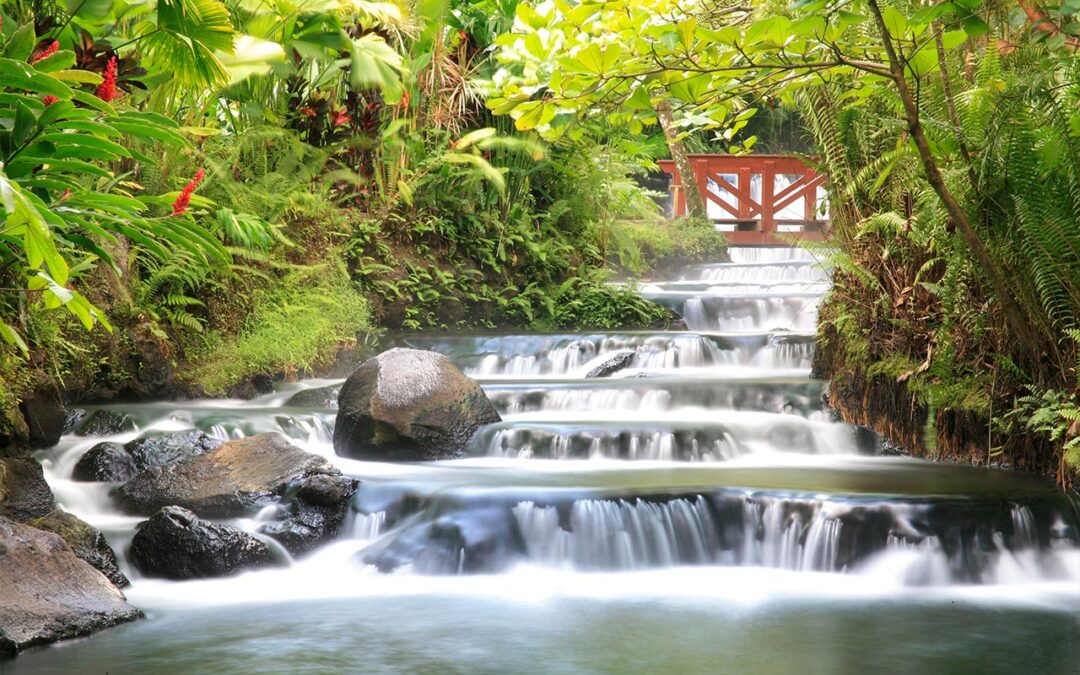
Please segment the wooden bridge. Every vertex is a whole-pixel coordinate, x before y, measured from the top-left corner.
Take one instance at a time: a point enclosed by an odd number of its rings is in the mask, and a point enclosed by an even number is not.
[[[828,203],[824,188],[825,176],[817,173],[797,158],[777,155],[718,155],[694,154],[689,156],[708,215],[726,235],[730,243],[738,245],[776,245],[785,243],[777,234],[811,240],[823,240],[828,223]],[[657,162],[663,171],[673,176],[670,186],[674,217],[686,215],[686,203],[682,180],[672,160]]]

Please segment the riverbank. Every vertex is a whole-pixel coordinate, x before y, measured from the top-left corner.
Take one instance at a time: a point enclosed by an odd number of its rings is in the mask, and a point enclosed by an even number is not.
[[[990,325],[978,331],[947,330],[949,320],[927,289],[902,289],[894,279],[915,278],[916,270],[898,256],[879,267],[877,280],[842,269],[834,275],[834,289],[822,304],[812,375],[829,382],[829,403],[845,422],[869,426],[889,441],[897,453],[943,462],[1010,468],[1051,477],[1066,489],[1080,481],[1080,458],[1075,447],[1080,425],[1070,421],[1068,394],[1043,393],[1033,382],[1033,369],[1021,369],[1006,357],[994,356],[995,344],[1003,349],[1010,339],[996,316],[973,319]],[[936,353],[941,350],[953,350],[952,361]],[[917,317],[922,311],[929,314],[922,321]],[[879,302],[883,293],[889,302]]]

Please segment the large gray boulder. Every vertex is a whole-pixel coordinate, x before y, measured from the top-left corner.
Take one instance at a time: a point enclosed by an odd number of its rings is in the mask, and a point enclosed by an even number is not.
[[[34,458],[23,458],[0,459],[0,517],[6,517],[21,522],[47,515],[53,510],[55,502],[53,494],[44,477],[41,465]]]
[[[293,445],[280,433],[265,433],[225,443],[208,453],[191,456],[164,467],[149,467],[112,493],[123,510],[129,513],[149,515],[166,506],[175,505],[191,510],[202,517],[217,518],[244,515],[284,493],[290,484],[318,474],[339,475],[339,471],[324,458],[308,453]]]
[[[344,383],[338,401],[338,413],[333,440],[336,454],[360,459],[413,461],[452,458],[462,454],[475,431],[483,425],[500,421],[499,415],[478,384],[463,374],[447,357],[434,352],[401,348],[385,351],[362,364]]]
[[[28,522],[33,527],[58,535],[69,545],[76,556],[88,563],[104,575],[118,588],[126,588],[130,583],[119,567],[118,561],[114,552],[101,532],[72,514],[57,509],[45,516]]]
[[[31,646],[82,635],[141,617],[141,612],[127,604],[125,597],[108,579],[86,562],[80,559],[59,536],[0,517],[0,616],[0,654],[11,654]]]
[[[226,576],[247,569],[274,565],[280,562],[265,543],[238,528],[202,520],[190,511],[179,507],[171,506],[162,509],[148,520],[141,524],[132,541],[128,556],[134,566],[145,576],[178,580]]]

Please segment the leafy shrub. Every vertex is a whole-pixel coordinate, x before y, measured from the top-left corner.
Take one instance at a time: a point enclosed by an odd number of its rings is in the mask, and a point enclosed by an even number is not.
[[[711,221],[683,218],[673,220],[655,218],[646,220],[629,221],[625,220],[616,221],[608,228],[606,246],[609,260],[624,271],[637,276],[648,275],[689,265],[728,260],[726,240],[723,235],[715,229]]]

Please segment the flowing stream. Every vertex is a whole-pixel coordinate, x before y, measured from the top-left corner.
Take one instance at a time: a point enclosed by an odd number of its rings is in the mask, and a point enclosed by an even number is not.
[[[141,578],[122,561],[134,584],[125,594],[148,618],[79,640],[31,651],[0,666],[9,673],[283,673],[316,672],[535,673],[709,672],[742,673],[1077,673],[1080,665],[1080,503],[1042,480],[1016,473],[882,456],[874,433],[835,422],[822,404],[822,383],[809,379],[817,305],[830,280],[811,258],[797,249],[733,249],[733,262],[688,269],[681,279],[644,285],[641,293],[680,312],[688,329],[678,332],[400,336],[393,343],[443,352],[481,383],[504,420],[478,432],[466,459],[413,465],[361,462],[335,457],[331,444],[334,409],[289,404],[296,391],[341,383],[327,380],[295,383],[254,401],[216,400],[114,406],[134,416],[140,429],[110,439],[69,437],[39,455],[60,505],[103,530],[122,559],[139,518],[123,515],[110,504],[107,485],[70,480],[77,458],[101,440],[127,441],[149,430],[200,429],[224,439],[277,430],[362,481],[341,538],[284,567],[213,580],[176,582]],[[630,366],[604,379],[583,376],[617,352],[633,351]],[[274,513],[271,508],[231,522],[253,532]]]

